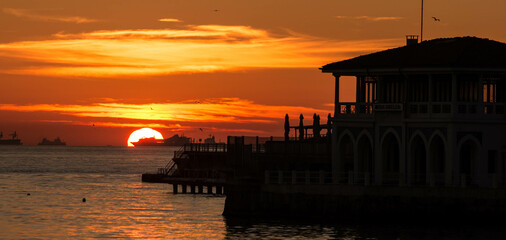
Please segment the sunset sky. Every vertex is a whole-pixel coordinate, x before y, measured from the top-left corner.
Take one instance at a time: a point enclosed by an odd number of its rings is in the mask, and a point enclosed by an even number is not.
[[[242,0],[187,0],[183,1],[165,0],[0,0],[0,130],[5,136],[15,131],[26,145],[34,145],[44,137],[51,138],[60,137],[70,145],[108,145],[125,146],[129,134],[139,128],[150,127],[159,131],[167,138],[177,133],[197,138],[205,138],[211,134],[224,141],[227,135],[281,136],[283,132],[283,116],[288,112],[294,125],[298,123],[298,115],[303,112],[309,125],[313,113],[319,113],[324,121],[333,108],[333,76],[319,72],[318,68],[325,64],[405,44],[405,35],[420,33],[420,0],[319,0],[312,1]],[[506,0],[425,0],[424,39],[461,36],[474,36],[506,42],[506,13]],[[346,88],[353,80],[344,78],[341,101],[353,101],[352,90]],[[440,22],[432,21],[433,16],[439,18]]]

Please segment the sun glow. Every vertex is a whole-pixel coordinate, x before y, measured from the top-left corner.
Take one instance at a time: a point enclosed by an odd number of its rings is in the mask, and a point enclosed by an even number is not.
[[[128,147],[134,147],[134,145],[130,142],[137,142],[139,139],[144,138],[149,138],[153,137],[156,139],[163,139],[163,137],[161,133],[157,131],[150,128],[142,128],[132,132],[127,141]]]

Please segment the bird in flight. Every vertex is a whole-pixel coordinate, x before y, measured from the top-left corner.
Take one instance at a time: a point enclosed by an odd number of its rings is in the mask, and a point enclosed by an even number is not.
[[[154,108],[150,107],[151,110],[154,110],[152,109]]]
[[[198,129],[203,132],[203,129],[201,128]]]
[[[439,23],[440,19],[439,18],[433,17],[431,17],[435,20],[433,21],[438,21]]]

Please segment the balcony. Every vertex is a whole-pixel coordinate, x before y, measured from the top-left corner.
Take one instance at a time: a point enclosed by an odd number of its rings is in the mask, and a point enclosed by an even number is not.
[[[487,103],[465,102],[458,102],[454,103],[446,102],[432,102],[430,103],[425,102],[421,103],[409,103],[407,109],[409,118],[448,118],[471,119],[505,119],[505,103]]]
[[[337,108],[339,112],[337,114],[336,112],[336,117],[341,118],[372,118],[374,113],[373,108],[374,104],[370,103],[366,103],[346,102],[342,102],[338,104]]]
[[[417,119],[417,118],[428,119],[454,118],[461,119],[506,119],[506,103],[490,103],[468,102],[457,102],[453,103],[449,102],[410,102],[405,104],[397,103],[367,103],[345,102],[340,102],[337,107],[338,112],[335,117],[342,119],[373,119],[376,112],[388,113],[389,112],[401,112],[406,111],[406,118]]]

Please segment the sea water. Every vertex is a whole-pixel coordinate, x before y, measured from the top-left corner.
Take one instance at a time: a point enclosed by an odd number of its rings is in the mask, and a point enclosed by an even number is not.
[[[140,148],[112,147],[0,146],[0,239],[102,239],[106,238],[127,239],[505,239],[503,227],[489,226],[457,226],[451,225],[427,226],[371,224],[361,225],[320,223],[317,219],[307,222],[303,220],[273,219],[226,218],[222,216],[225,200],[224,196],[208,194],[173,194],[170,184],[141,183],[141,174],[145,172],[155,172],[157,168],[164,166],[178,148],[172,147],[148,147]]]

